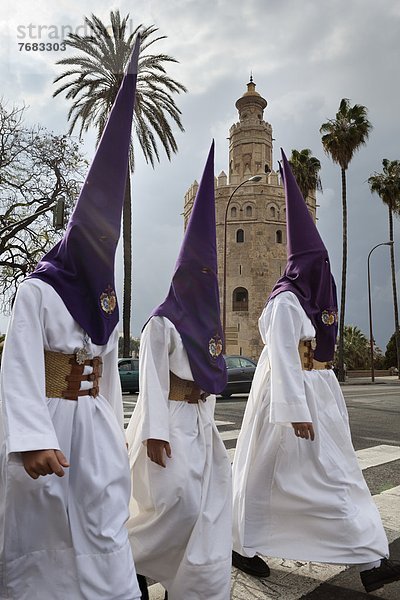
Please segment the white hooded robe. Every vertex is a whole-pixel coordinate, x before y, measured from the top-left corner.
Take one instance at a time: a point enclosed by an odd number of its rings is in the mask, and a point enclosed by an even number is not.
[[[105,346],[97,346],[89,342],[90,357],[103,356],[103,375],[100,380],[100,394],[96,397],[82,396],[76,401],[45,397],[44,350],[70,354],[83,345],[83,331],[72,318],[61,299],[52,287],[37,278],[23,281],[19,287],[6,339],[2,362],[1,389],[2,408],[0,420],[0,599],[27,600],[132,600],[141,598],[125,525],[130,495],[130,472],[123,430],[122,397],[117,367],[118,334],[116,329]],[[60,449],[71,464],[61,479],[54,474],[32,479],[24,470],[20,452],[41,449]],[[81,389],[92,387],[92,382],[82,382]],[[85,367],[88,374],[93,367]]]
[[[302,370],[298,349],[299,340],[311,340],[315,335],[314,328],[294,293],[284,291],[267,304],[259,320],[259,328],[265,345],[258,363],[238,440],[233,467],[233,546],[238,553],[251,557],[257,554],[290,559],[345,564],[370,563],[388,555],[388,544],[379,514],[361,472],[352,444],[345,401],[333,370]],[[315,441],[296,438],[291,422],[313,422]]]
[[[169,370],[182,379],[193,381],[187,354],[179,334],[174,326],[167,318],[157,316],[150,319],[142,333],[140,349],[140,391],[138,402],[127,429],[132,477],[132,490],[131,514],[128,525],[137,572],[158,581],[168,590],[169,600],[229,600],[231,571],[231,468],[228,456],[214,421],[215,396],[208,396],[206,401],[198,404],[169,400]],[[160,439],[170,443],[173,458],[166,458],[166,469],[154,463],[147,456],[146,439]]]

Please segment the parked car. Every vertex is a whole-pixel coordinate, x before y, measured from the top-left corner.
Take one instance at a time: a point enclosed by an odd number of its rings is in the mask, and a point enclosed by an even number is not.
[[[128,392],[133,394],[139,391],[139,359],[133,358],[120,358],[118,361],[118,366],[119,374],[121,382],[122,392]]]
[[[221,394],[222,397],[227,398],[236,393],[249,393],[256,366],[256,362],[246,357],[237,355],[224,356],[227,365],[228,375],[228,381],[227,385]],[[120,358],[118,361],[118,368],[123,392],[136,393],[139,391],[139,359],[131,358]]]
[[[222,398],[227,398],[236,393],[248,393],[250,390],[256,367],[256,363],[252,360],[246,357],[237,355],[229,355],[224,357],[227,366],[228,374],[228,381],[227,385],[221,394]]]

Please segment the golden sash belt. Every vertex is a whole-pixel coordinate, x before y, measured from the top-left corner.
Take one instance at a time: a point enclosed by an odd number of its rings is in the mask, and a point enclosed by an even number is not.
[[[75,354],[65,354],[57,352],[45,351],[45,368],[46,396],[50,398],[61,398],[78,401],[78,397],[89,395],[95,398],[99,393],[99,380],[102,374],[102,367],[103,363],[101,357],[96,357],[87,360],[82,364],[77,364]],[[82,381],[92,381],[94,386],[86,390],[80,390],[80,385]],[[92,366],[93,372],[87,375],[83,374],[85,366]]]
[[[301,341],[299,344],[299,352],[300,358],[302,365],[303,370],[307,370],[309,371],[314,369],[317,370],[332,369],[332,362],[321,362],[314,359],[314,354],[313,343],[311,339],[306,341]]]
[[[180,378],[170,371],[169,375],[170,377],[170,381],[169,400],[178,401],[185,401],[191,404],[198,404],[199,400],[204,398],[203,397],[200,387],[198,386],[192,381],[185,380]]]

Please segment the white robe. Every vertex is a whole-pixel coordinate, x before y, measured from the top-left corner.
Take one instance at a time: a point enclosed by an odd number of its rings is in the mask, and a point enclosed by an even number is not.
[[[172,323],[164,317],[152,317],[142,333],[140,351],[140,391],[138,402],[128,427],[127,434],[130,450],[133,496],[128,528],[137,571],[161,583],[168,591],[170,600],[228,600],[230,596],[231,554],[231,469],[228,456],[214,421],[215,396],[209,396],[206,401],[198,404],[168,400],[169,388],[169,370],[182,379],[194,381],[180,335]],[[164,440],[170,443],[172,455],[164,469],[149,460],[144,442],[151,438]]]
[[[95,398],[83,396],[76,401],[45,397],[44,349],[69,354],[83,345],[83,331],[74,320],[53,288],[40,280],[25,280],[19,287],[8,332],[3,356],[1,381],[2,415],[0,422],[0,599],[27,600],[128,600],[140,598],[126,524],[130,494],[130,472],[123,431],[122,398],[117,368],[117,350],[118,334],[115,329],[106,346],[96,346],[89,341],[89,350],[93,356],[102,356],[104,363],[103,375],[100,381],[100,394]],[[60,449],[71,463],[62,479],[53,474],[33,480],[24,470],[20,452],[40,449]],[[92,382],[82,382],[81,389],[92,387]],[[89,374],[93,367],[85,367]]]
[[[295,295],[284,291],[268,303],[259,320],[259,328],[265,346],[259,359],[242,426],[237,445],[233,468],[233,546],[237,552],[251,557],[255,554],[301,560],[343,564],[369,563],[388,555],[388,544],[378,511],[373,501],[358,464],[351,439],[346,406],[340,387],[332,370],[302,370],[298,350],[299,340],[309,340],[315,336],[314,328]],[[315,430],[315,441],[296,438],[290,422],[312,422]]]

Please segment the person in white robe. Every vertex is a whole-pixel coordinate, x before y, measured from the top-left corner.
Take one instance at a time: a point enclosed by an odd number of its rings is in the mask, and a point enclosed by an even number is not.
[[[139,355],[139,398],[127,430],[132,477],[131,515],[128,523],[129,535],[138,573],[161,583],[167,591],[169,600],[229,600],[231,571],[231,470],[229,458],[214,421],[215,394],[225,388],[227,376],[222,352],[222,334],[220,320],[216,266],[214,183],[212,146],[185,235],[170,291],[165,302],[154,311],[142,332]]]
[[[329,258],[286,159],[283,154],[283,174],[285,186],[288,227],[288,265],[282,278],[277,282],[259,320],[260,334],[265,345],[258,362],[237,445],[233,467],[233,564],[248,573],[257,576],[269,576],[268,565],[257,555],[358,566],[365,589],[371,591],[400,578],[400,562],[388,560],[388,544],[380,517],[359,467],[352,443],[346,406],[339,384],[331,367],[336,336],[337,312],[336,291],[329,265]]]
[[[87,392],[76,401],[46,396],[45,365],[44,351],[70,355],[83,344],[84,332],[74,320],[53,287],[38,279],[27,279],[19,287],[6,339],[2,365],[1,392],[3,415],[0,430],[0,557],[0,598],[20,600],[131,600],[140,598],[126,526],[131,485],[123,425],[122,396],[117,366],[118,346],[118,330],[114,330],[106,345],[98,346],[87,340],[86,347],[88,358],[101,357],[103,361],[103,373],[99,380],[99,395],[95,398],[89,394],[94,382],[82,380],[79,390]],[[32,478],[24,468],[24,458],[41,449],[47,449],[58,454],[58,473]],[[90,376],[94,367],[85,366],[85,375]]]
[[[135,95],[140,38],[138,35],[132,55],[85,181],[63,237],[39,262],[35,270],[19,285],[6,338],[1,369],[0,476],[0,600],[139,600],[140,595],[126,524],[129,512],[130,472],[123,426],[122,392],[117,368],[119,311],[115,290],[114,262],[121,224]]]

